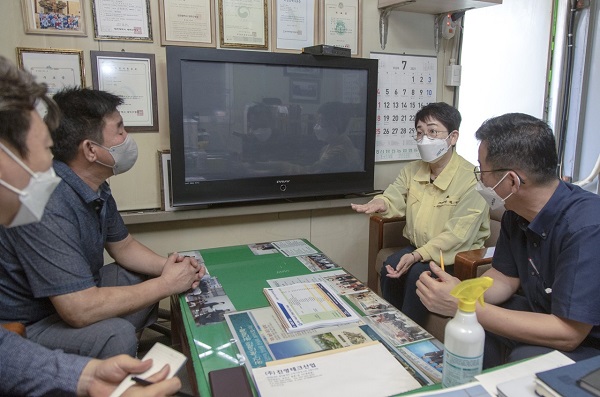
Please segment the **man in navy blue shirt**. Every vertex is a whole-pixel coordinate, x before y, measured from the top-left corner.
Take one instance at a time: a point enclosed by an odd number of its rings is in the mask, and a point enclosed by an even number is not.
[[[122,99],[107,92],[81,88],[74,88],[59,92],[53,96],[63,115],[57,130],[52,131],[55,172],[62,180],[52,194],[40,222],[8,229],[0,229],[0,303],[4,307],[0,314],[0,321],[18,321],[26,324],[28,338],[50,348],[91,357],[105,358],[124,353],[136,357],[138,334],[156,318],[153,313],[158,301],[173,294],[181,293],[197,285],[205,269],[194,259],[174,254],[167,258],[157,254],[131,236],[124,224],[106,180],[110,177],[128,171],[137,160],[137,146],[127,133],[118,106],[122,104]],[[115,260],[116,264],[104,265],[104,250]]]
[[[600,269],[600,197],[571,184],[561,181],[557,176],[557,157],[554,135],[546,123],[528,115],[512,113],[487,120],[476,132],[476,136],[481,142],[479,149],[479,166],[474,170],[479,182],[478,189],[493,209],[505,205],[506,211],[501,222],[501,230],[493,258],[493,267],[484,274],[494,279],[494,283],[485,293],[485,306],[477,306],[476,312],[479,321],[486,331],[486,343],[484,355],[484,368],[544,353],[556,349],[577,360],[600,354],[600,296],[598,292]],[[441,270],[437,265],[431,263],[431,270],[440,280],[432,278],[429,272],[422,274],[417,284],[417,293],[424,304],[430,311],[450,316],[456,314],[457,300],[449,295],[449,291],[460,281]]]

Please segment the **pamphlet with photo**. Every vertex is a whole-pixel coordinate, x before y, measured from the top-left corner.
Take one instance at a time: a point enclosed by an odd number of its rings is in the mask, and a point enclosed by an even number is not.
[[[318,254],[303,255],[295,257],[308,268],[312,272],[316,272],[324,270],[328,270],[341,267],[324,254],[320,253],[316,253]]]
[[[351,323],[360,321],[359,317],[346,302],[341,299],[329,285],[323,282],[303,283],[274,288],[267,288],[263,290],[269,302],[282,323],[283,327],[289,332],[294,332],[309,329]]]

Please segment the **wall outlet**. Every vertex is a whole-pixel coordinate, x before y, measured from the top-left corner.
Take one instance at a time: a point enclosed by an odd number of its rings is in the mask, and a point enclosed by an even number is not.
[[[461,76],[461,71],[462,67],[459,65],[448,65],[445,69],[445,85],[448,86],[460,86]]]

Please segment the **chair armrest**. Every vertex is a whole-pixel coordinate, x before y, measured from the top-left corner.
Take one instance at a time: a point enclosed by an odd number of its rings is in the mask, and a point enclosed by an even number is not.
[[[485,257],[488,248],[482,248],[480,249],[458,252],[455,257],[454,270],[454,275],[461,280],[465,280],[470,278],[474,278],[478,276],[478,268],[481,266],[492,264],[492,257]],[[435,313],[430,312],[426,317],[424,327],[428,332],[442,342],[444,341],[444,333],[448,318]]]
[[[477,271],[479,266],[490,264],[492,263],[492,257],[486,257],[487,248],[473,250],[456,253],[454,267],[454,275],[461,280],[465,280],[470,278],[474,278],[478,276],[478,272]]]
[[[1,323],[2,327],[8,330],[18,334],[23,337],[26,337],[26,329],[24,324],[16,322],[11,322],[13,323]]]
[[[405,217],[399,217],[385,218],[378,215],[371,215],[369,221],[369,233],[368,256],[368,285],[373,291],[377,291],[378,279],[376,265],[376,260],[378,252],[383,248],[395,245],[399,246],[403,244],[406,245],[406,239],[402,236],[402,232],[405,222]],[[399,243],[390,244],[390,236],[385,237],[384,233],[386,230],[386,225],[389,226],[395,224],[397,224],[399,232],[394,233]]]

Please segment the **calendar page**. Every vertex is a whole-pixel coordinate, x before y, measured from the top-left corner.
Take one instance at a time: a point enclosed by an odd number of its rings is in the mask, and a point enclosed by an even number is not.
[[[422,56],[376,53],[371,53],[371,58],[379,60],[378,67],[377,112],[375,161],[379,162],[403,160],[411,160],[420,158],[416,143],[412,136],[415,132],[415,115],[418,110],[429,103],[436,101],[437,60],[436,56]]]

